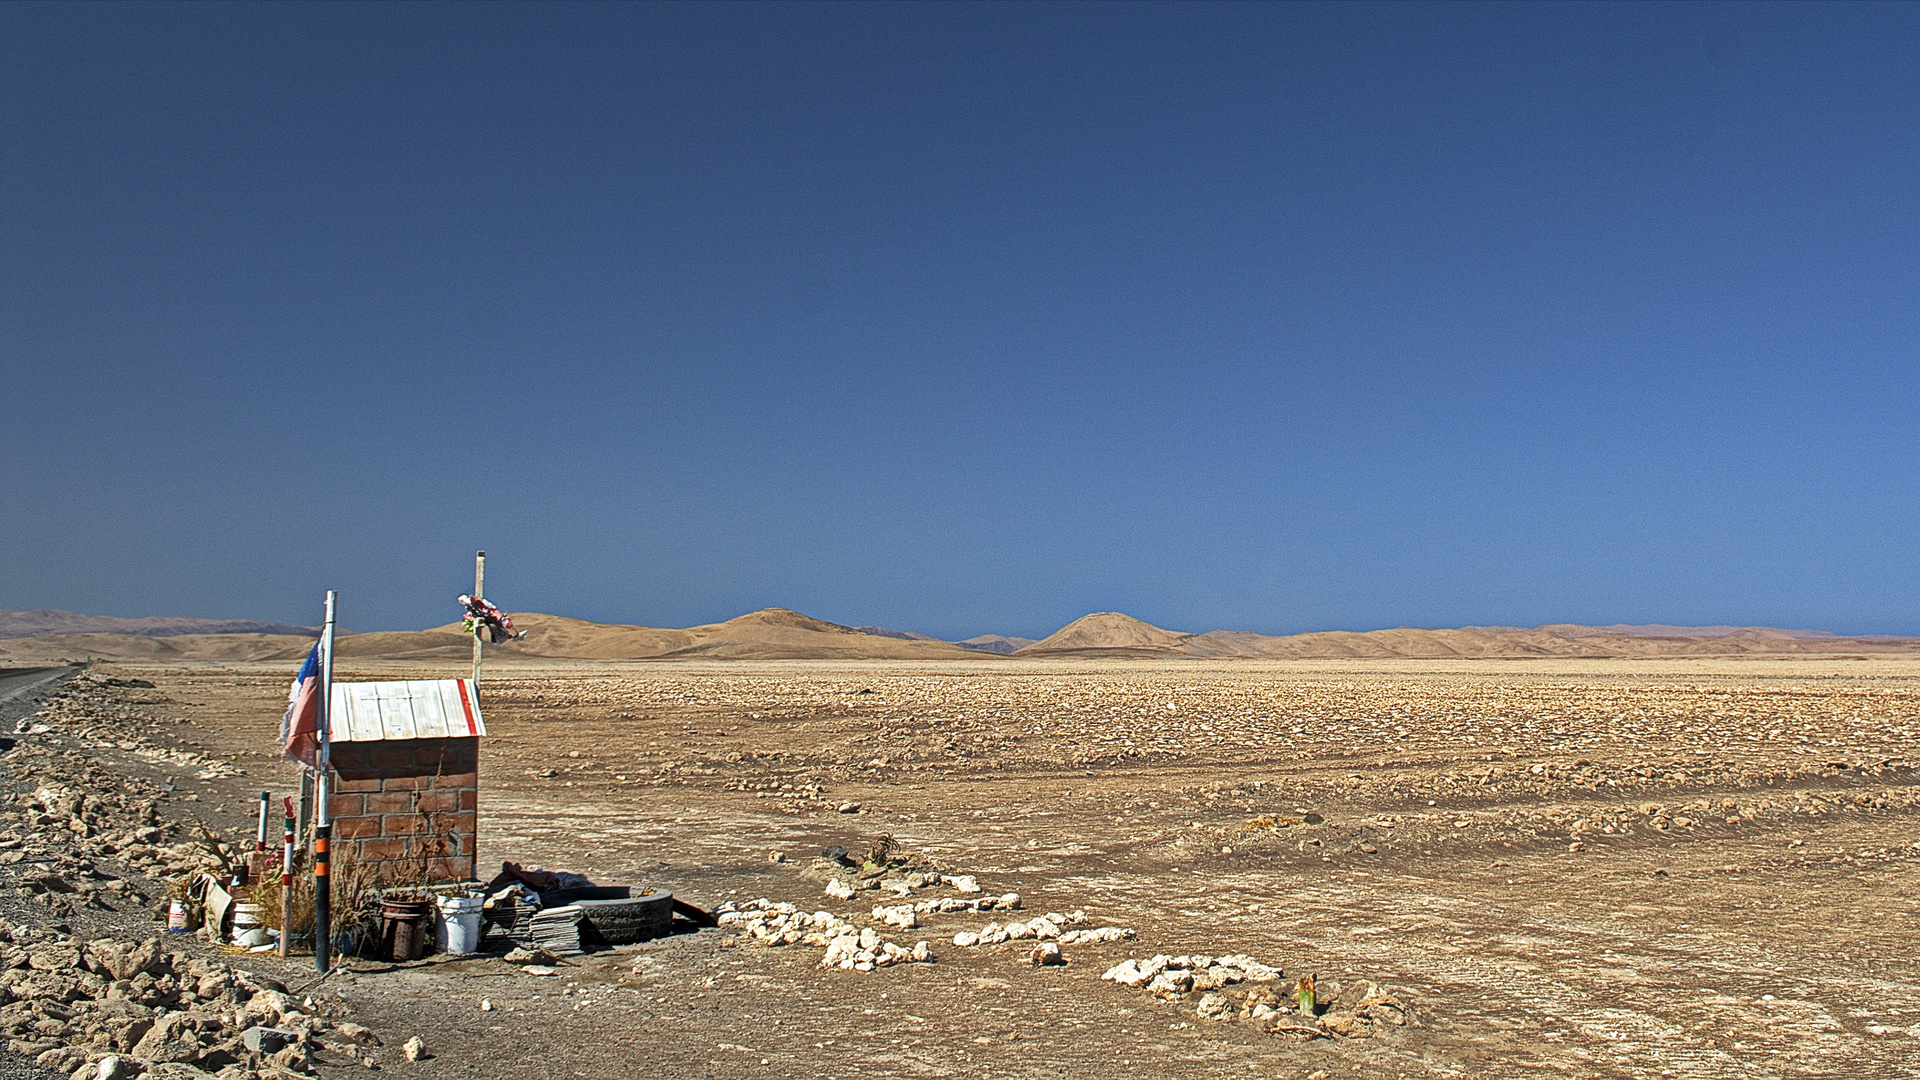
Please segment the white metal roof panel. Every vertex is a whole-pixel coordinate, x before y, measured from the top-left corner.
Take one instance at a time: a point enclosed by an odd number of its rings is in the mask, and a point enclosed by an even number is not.
[[[487,734],[471,679],[431,680],[335,683],[332,688],[330,717],[332,740],[339,742],[394,740],[478,736]]]

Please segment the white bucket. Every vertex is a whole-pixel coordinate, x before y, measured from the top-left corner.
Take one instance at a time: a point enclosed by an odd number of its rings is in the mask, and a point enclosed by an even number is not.
[[[235,945],[248,948],[253,948],[264,944],[268,941],[266,929],[262,922],[264,911],[261,905],[243,902],[235,905],[232,923],[232,940]]]
[[[483,897],[442,896],[438,898],[438,915],[436,919],[436,946],[439,952],[454,955],[464,955],[478,952],[480,947]]]

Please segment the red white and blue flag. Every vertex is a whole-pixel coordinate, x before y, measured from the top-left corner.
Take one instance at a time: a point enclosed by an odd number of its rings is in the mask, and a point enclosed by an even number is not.
[[[320,645],[316,643],[296,676],[289,694],[289,705],[282,722],[281,733],[285,757],[302,763],[310,768],[316,767],[319,739],[320,715]]]

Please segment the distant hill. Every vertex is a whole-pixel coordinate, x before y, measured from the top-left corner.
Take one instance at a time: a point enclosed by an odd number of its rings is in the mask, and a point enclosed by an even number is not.
[[[931,636],[914,632],[903,632],[877,626],[862,626],[853,628],[861,633],[882,637],[892,638],[902,640],[934,641],[941,640]]]
[[[1641,637],[1679,637],[1711,639],[1758,631],[1806,640],[1838,640],[1842,636],[1831,632],[1810,630],[1778,630],[1769,628],[1722,626],[1688,627],[1661,624],[1639,625],[1618,624],[1600,627],[1571,624],[1549,624],[1536,629],[1575,637],[1614,636]],[[1466,628],[1506,631],[1514,628]]]
[[[624,660],[675,658],[758,659],[930,659],[978,658],[979,654],[950,643],[914,637],[879,636],[772,607],[717,624],[677,629],[605,624],[539,613],[512,613],[516,627],[527,636],[488,649],[488,656],[553,659]],[[0,660],[36,663],[86,657],[147,661],[186,660],[297,660],[311,648],[312,637],[288,634],[193,634],[159,638],[136,634],[60,633],[0,640]],[[364,633],[338,639],[336,653],[345,659],[443,660],[454,664],[471,655],[471,638],[452,623],[427,630]]]
[[[1118,612],[1087,614],[1041,641],[990,634],[955,644],[879,627],[855,628],[818,620],[784,608],[768,608],[715,624],[676,629],[598,623],[541,613],[513,613],[515,624],[526,636],[488,649],[489,657],[593,660],[708,659],[979,659],[1005,655],[1017,659],[1224,659],[1651,657],[1751,655],[1920,654],[1920,638],[1885,636],[1843,637],[1825,632],[1758,627],[1590,626],[1555,624],[1539,627],[1400,628],[1362,632],[1334,631],[1278,636],[1222,629],[1198,634],[1167,630]],[[313,630],[268,623],[182,619],[115,619],[60,612],[9,612],[12,627],[135,624],[119,632],[74,631],[0,636],[0,662],[37,663],[84,657],[157,662],[279,660],[296,663],[312,645]],[[434,660],[457,665],[471,654],[471,639],[454,623],[426,630],[365,633],[339,638],[336,652],[345,659]],[[277,626],[288,632],[204,631],[208,627]]]
[[[1331,631],[1282,636],[1219,630],[1197,635],[1166,630],[1119,613],[1101,613],[1082,617],[1043,641],[1018,650],[1019,657],[1204,658],[1399,658],[1640,657],[1763,654],[1920,653],[1920,639],[1888,636],[1843,637],[1819,631],[1786,631],[1760,627],[1593,627],[1559,624],[1535,628],[1483,627],[1456,629],[1399,628],[1365,632]]]
[[[318,637],[319,628],[249,620],[219,620],[185,617],[160,617],[128,618],[88,615],[58,610],[0,611],[0,638],[10,638],[83,634],[116,634],[149,637],[220,634],[256,634]]]
[[[515,627],[527,636],[488,649],[489,655],[536,658],[620,660],[682,658],[745,659],[947,659],[971,655],[958,646],[917,635],[881,634],[818,620],[784,608],[768,608],[718,623],[679,630],[597,623],[541,613],[513,613]],[[457,657],[471,652],[470,639],[454,624],[424,631],[362,634],[339,645],[340,655],[395,658]]]
[[[1034,639],[988,634],[974,637],[955,643],[963,648],[976,651],[1010,654],[1030,645],[1037,644]]]
[[[1148,658],[1175,655],[1203,655],[1193,650],[1197,635],[1168,631],[1122,613],[1102,612],[1083,616],[1039,642],[1021,648],[1016,654],[1022,656],[1095,656]]]
[[[154,637],[132,634],[64,634],[0,639],[0,660],[9,663],[58,663],[70,659],[97,659],[160,662],[181,660],[234,662],[279,659],[296,661],[310,650],[315,639],[308,637],[232,633]],[[354,638],[340,638],[342,645]]]

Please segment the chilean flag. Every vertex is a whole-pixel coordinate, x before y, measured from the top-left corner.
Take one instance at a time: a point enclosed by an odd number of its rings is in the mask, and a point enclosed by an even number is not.
[[[285,757],[302,763],[310,768],[316,767],[319,736],[320,710],[320,645],[316,643],[296,676],[289,694],[289,704],[280,728]]]

